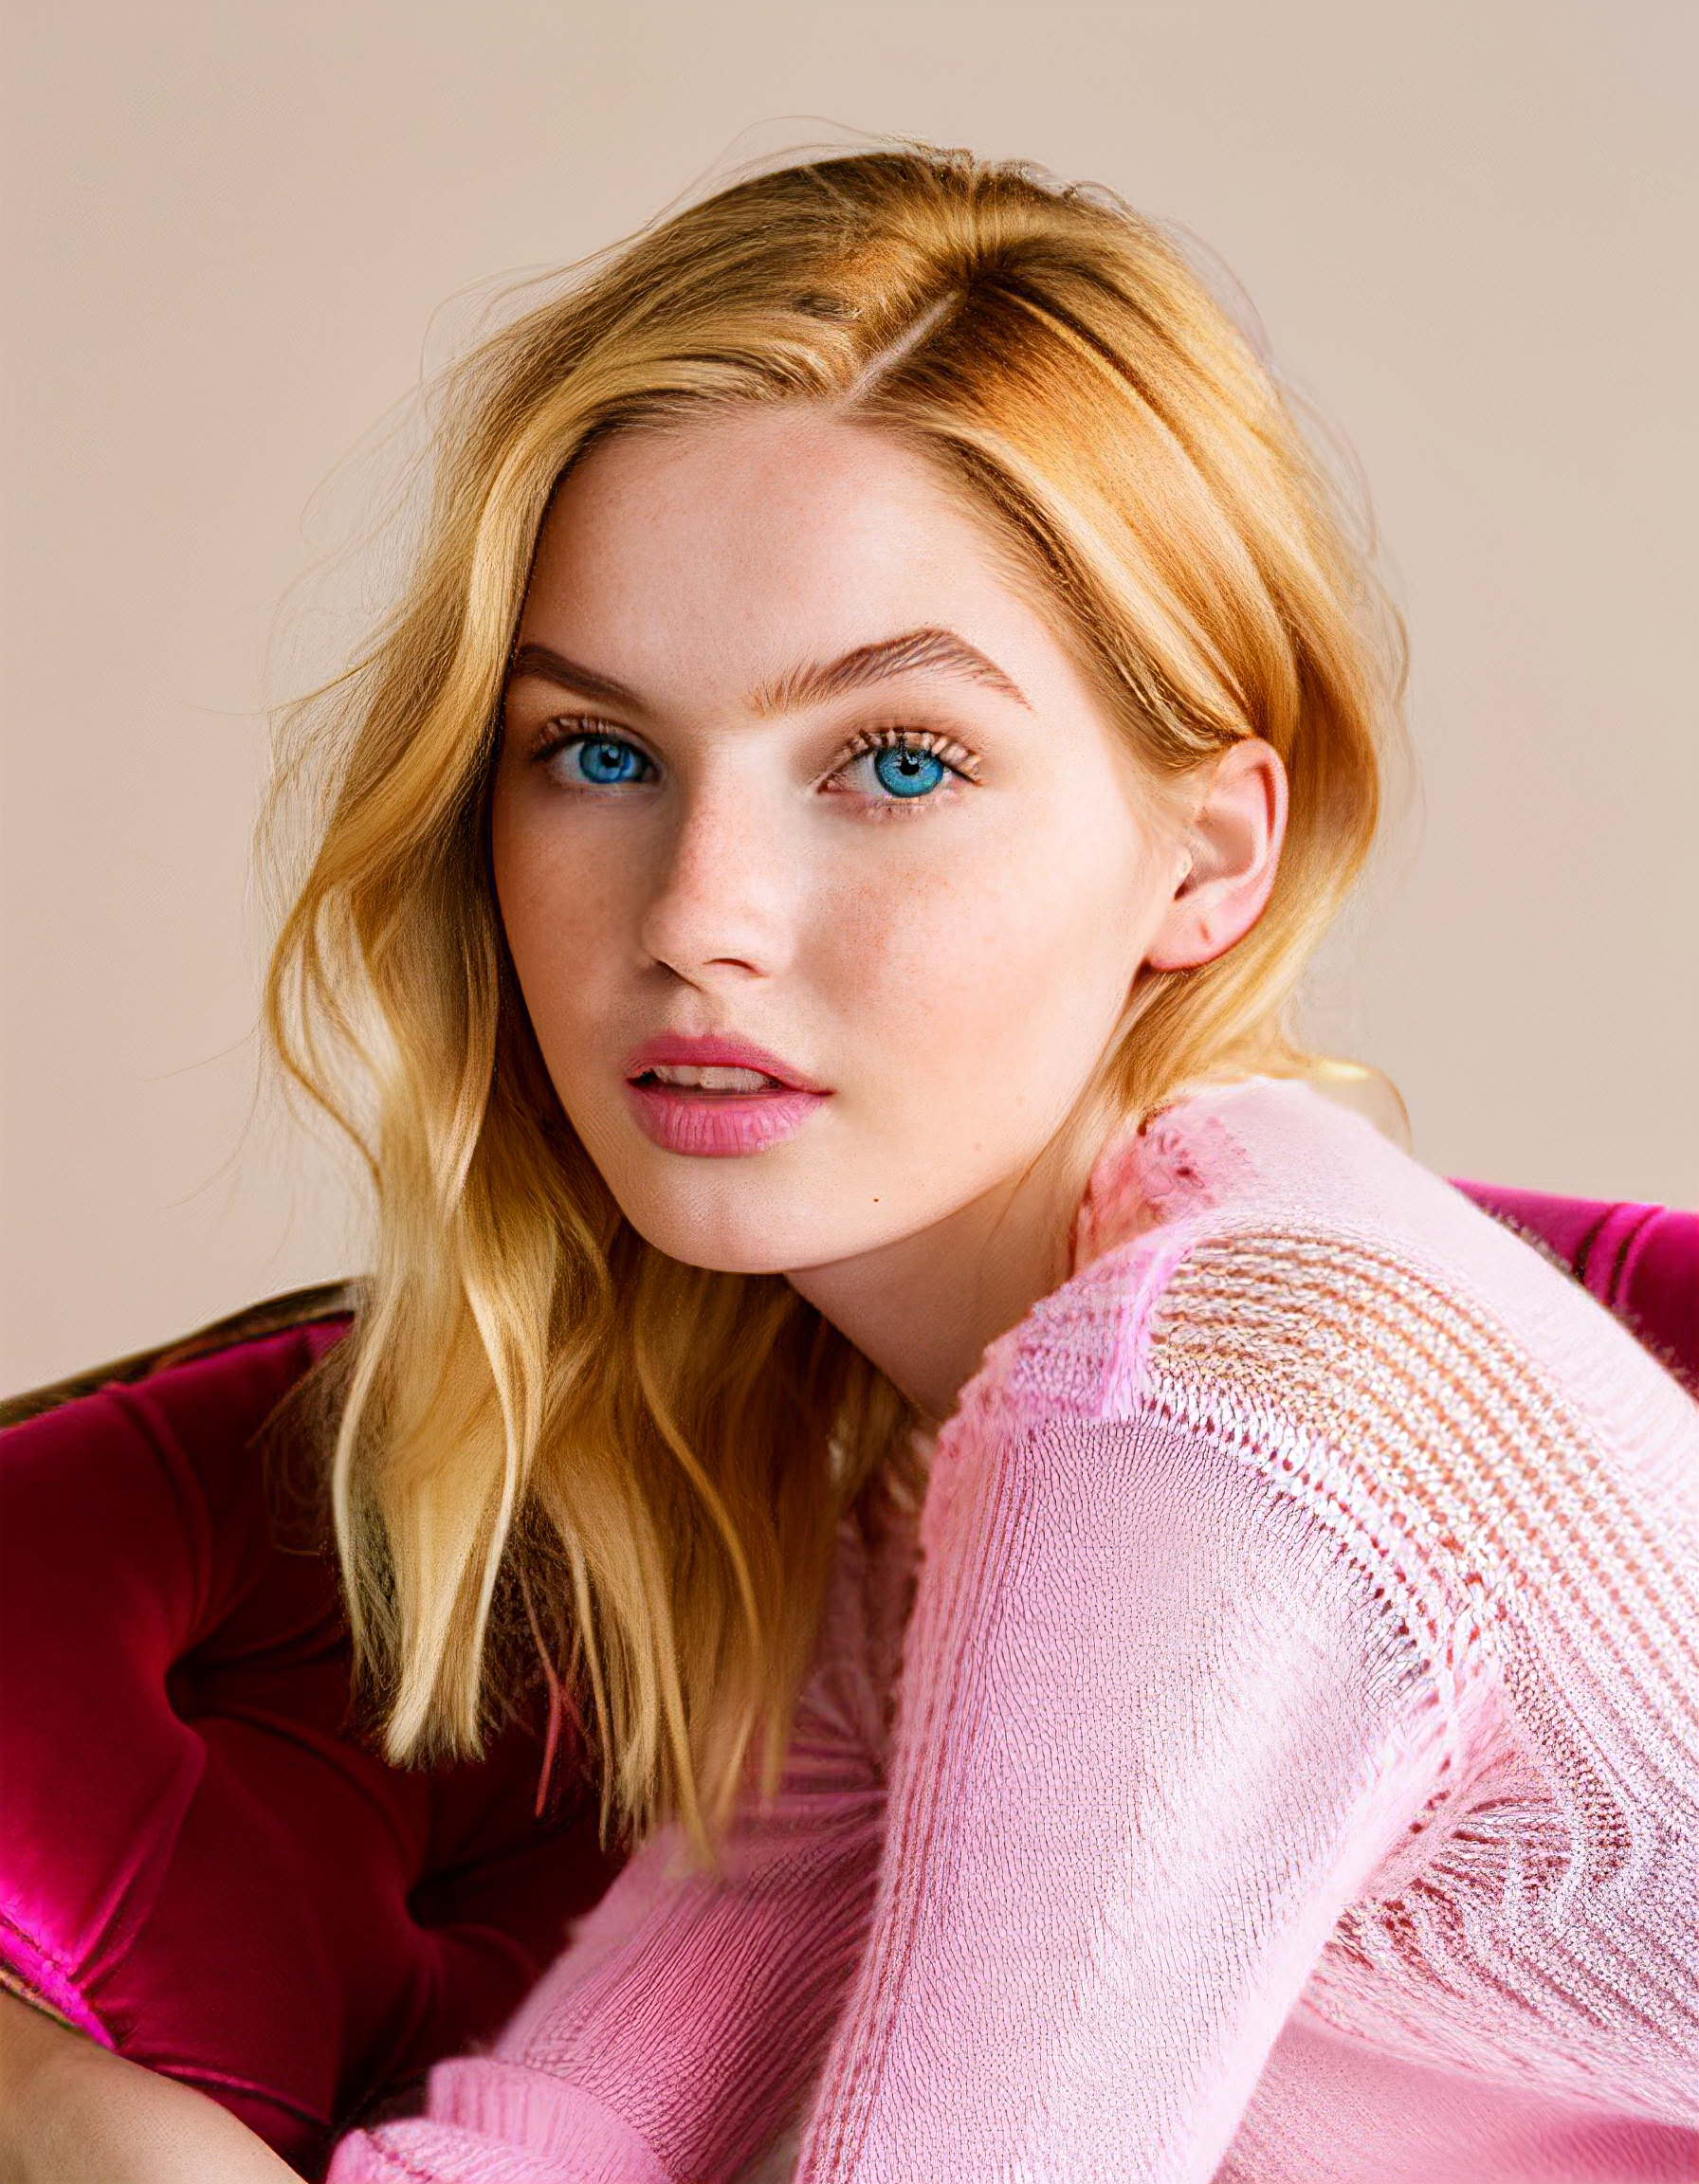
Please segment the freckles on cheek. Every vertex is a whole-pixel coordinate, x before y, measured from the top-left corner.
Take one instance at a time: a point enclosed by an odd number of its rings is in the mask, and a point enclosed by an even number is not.
[[[559,946],[562,936],[571,937],[574,945],[612,932],[623,915],[631,883],[630,862],[591,834],[583,840],[566,828],[534,828],[521,821],[494,835],[494,862],[499,899],[510,931],[519,926],[543,947]]]
[[[868,1059],[879,1050],[895,1071],[964,1101],[982,1093],[1011,1111],[1051,1107],[1092,1064],[1124,1008],[1137,971],[1157,866],[1153,850],[1107,796],[1082,809],[1077,797],[1053,806],[1033,798],[1009,826],[988,828],[956,856],[941,855],[900,875],[887,871],[839,900],[821,931],[831,955],[831,982],[851,1031],[865,1026]]]
[[[911,1010],[923,1004],[977,937],[977,921],[966,914],[968,899],[950,873],[934,865],[913,869],[860,875],[850,883],[823,892],[814,904],[815,955],[828,991],[862,1009]]]
[[[953,1078],[1006,1049],[1018,1051],[1030,1038],[1031,1008],[1057,969],[1045,937],[1043,909],[1025,893],[1021,873],[936,870],[867,883],[837,897],[817,927],[818,983],[852,1033],[865,1027],[870,1047],[915,1064],[936,1055]]]
[[[575,1051],[587,1019],[594,1020],[606,1005],[598,993],[618,953],[608,919],[608,895],[584,869],[583,860],[562,858],[517,834],[499,846],[494,862],[498,901],[508,947],[530,1015],[553,1072]]]

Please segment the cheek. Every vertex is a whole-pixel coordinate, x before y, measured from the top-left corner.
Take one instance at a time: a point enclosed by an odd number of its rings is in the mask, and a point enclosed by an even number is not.
[[[567,1037],[604,1013],[607,992],[626,956],[620,941],[630,913],[622,896],[621,862],[596,856],[594,844],[568,844],[559,829],[532,828],[498,796],[492,813],[492,863],[497,899],[509,949],[532,1021],[552,1069],[580,1048],[578,1040]]]
[[[978,1085],[1014,1113],[1072,1098],[1124,1005],[1151,918],[1150,851],[1126,829],[1035,826],[1029,807],[1022,826],[983,826],[903,858],[901,872],[868,870],[846,880],[815,927],[813,983],[839,1022],[861,1081],[904,1107]]]

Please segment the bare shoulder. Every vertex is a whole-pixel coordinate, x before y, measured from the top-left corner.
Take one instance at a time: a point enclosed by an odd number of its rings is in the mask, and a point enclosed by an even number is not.
[[[12,1994],[0,1991],[0,2174],[19,2184],[64,2184],[97,2176],[116,2184],[261,2184],[290,2179],[296,2173],[230,2113],[193,2089],[129,2062]]]

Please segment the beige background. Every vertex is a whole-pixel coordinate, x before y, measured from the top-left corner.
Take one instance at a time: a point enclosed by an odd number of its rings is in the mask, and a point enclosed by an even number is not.
[[[2,1389],[21,1387],[357,1263],[359,1231],[336,1167],[254,1099],[257,923],[247,875],[274,609],[311,558],[302,515],[322,482],[466,318],[436,307],[489,275],[567,260],[624,233],[689,186],[754,123],[758,148],[819,136],[819,116],[864,130],[911,131],[1105,181],[1208,238],[1257,300],[1277,357],[1352,439],[1372,483],[1414,640],[1413,716],[1425,789],[1398,857],[1324,969],[1317,1017],[1335,1044],[1388,1068],[1406,1092],[1420,1155],[1439,1168],[1557,1190],[1692,1202],[1699,1193],[1695,721],[1695,30],[1691,0],[1114,0],[575,6],[509,0],[13,0],[4,12],[4,1028]]]

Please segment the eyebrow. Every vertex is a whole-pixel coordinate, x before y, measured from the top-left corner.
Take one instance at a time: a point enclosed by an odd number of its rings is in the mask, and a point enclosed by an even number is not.
[[[533,677],[554,682],[584,697],[642,711],[641,701],[632,690],[612,678],[579,664],[545,646],[528,642],[516,649],[506,677],[509,682],[524,677]]]
[[[763,716],[780,713],[912,672],[937,670],[993,688],[1031,709],[1021,690],[992,660],[956,633],[942,628],[923,628],[858,647],[830,662],[801,667],[755,694],[752,709]]]
[[[923,628],[854,648],[831,661],[801,666],[755,693],[751,709],[764,719],[908,673],[938,670],[992,688],[1032,709],[1022,691],[992,660],[956,633],[942,628]],[[530,642],[517,648],[509,671],[509,681],[527,676],[547,680],[589,699],[645,711],[640,696],[614,679],[573,661],[545,646]]]

